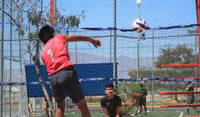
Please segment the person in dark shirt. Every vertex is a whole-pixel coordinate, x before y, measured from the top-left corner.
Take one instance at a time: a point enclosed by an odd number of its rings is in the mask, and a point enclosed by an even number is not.
[[[140,106],[139,113],[143,112],[142,111],[142,106],[144,106],[145,114],[146,115],[147,108],[146,107],[146,103],[147,89],[142,85],[144,84],[140,84],[141,91],[139,99],[139,104]]]
[[[118,96],[114,94],[114,85],[112,84],[107,84],[105,90],[105,92],[106,96],[101,99],[101,108],[102,106],[104,113],[105,111],[105,117],[120,117],[121,100],[122,99]]]
[[[195,96],[194,98],[194,93],[189,93],[187,99],[187,104],[193,104],[194,102]],[[194,91],[194,86],[191,82],[190,80],[188,83],[187,81],[187,86],[185,90],[188,91]],[[189,107],[187,107],[187,108],[187,112],[189,115],[190,111]],[[194,109],[196,108],[194,107],[193,107]]]
[[[135,110],[134,114],[131,115],[134,116],[138,114],[141,114],[142,110],[143,105],[144,106],[145,114],[146,115],[147,108],[146,107],[146,102],[147,90],[148,89],[144,88],[143,84],[139,84],[140,89],[141,87],[141,92],[137,94],[136,99],[136,106],[137,106]]]

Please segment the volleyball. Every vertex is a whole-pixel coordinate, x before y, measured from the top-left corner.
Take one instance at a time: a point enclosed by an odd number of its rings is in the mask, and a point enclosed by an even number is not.
[[[145,32],[146,28],[146,21],[140,18],[135,19],[132,23],[132,27],[134,30],[135,31],[138,33]]]

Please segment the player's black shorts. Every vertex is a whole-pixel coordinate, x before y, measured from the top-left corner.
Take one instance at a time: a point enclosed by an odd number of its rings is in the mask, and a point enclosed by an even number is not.
[[[187,103],[187,104],[191,104],[194,103],[195,98],[193,97],[195,96],[188,96]]]
[[[65,98],[66,94],[65,94],[66,92],[71,99],[72,99],[73,103],[77,103],[79,101],[84,98],[84,94],[79,81],[78,80],[77,74],[76,71],[72,70],[65,69],[61,70],[50,76],[49,77],[48,79],[50,83],[51,88],[53,91],[56,102],[62,102]]]
[[[146,105],[146,99],[145,99],[141,97],[140,99],[139,97],[139,105]]]

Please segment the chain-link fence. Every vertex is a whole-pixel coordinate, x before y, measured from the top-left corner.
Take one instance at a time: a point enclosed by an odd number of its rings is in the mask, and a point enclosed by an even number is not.
[[[127,83],[131,84],[143,83],[148,89],[147,104],[148,110],[159,109],[159,105],[174,104],[178,103],[182,104],[186,103],[187,98],[187,94],[159,95],[159,92],[180,91],[184,91],[186,87],[186,81],[191,80],[195,87],[195,91],[199,91],[199,82],[193,78],[199,78],[199,70],[198,66],[190,67],[157,67],[161,65],[172,64],[198,64],[199,56],[199,43],[196,24],[188,27],[183,26],[178,28],[160,29],[159,28],[147,30],[144,37],[138,38],[138,35],[134,31],[111,30],[108,28],[101,28],[93,30],[88,30],[81,28],[66,28],[66,26],[60,25],[54,27],[59,30],[60,33],[75,35],[86,35],[102,41],[102,47],[96,49],[89,43],[81,42],[67,43],[72,63],[77,64],[100,63],[115,63],[115,58],[117,63],[117,76],[114,75],[113,79],[121,79],[117,82],[114,80],[114,84],[117,85],[117,92],[121,91]],[[1,1],[1,11],[3,15],[1,15],[1,47],[1,70],[0,68],[1,74],[1,116],[5,117],[8,116],[16,116],[25,117],[29,116],[28,103],[31,103],[34,111],[38,112],[37,116],[43,114],[43,97],[29,98],[27,94],[26,78],[25,69],[25,65],[34,63],[28,53],[30,45],[31,53],[35,54],[35,41],[34,32],[36,32],[38,27],[30,23],[27,18],[28,14],[28,6],[24,7],[26,11],[20,10],[20,5],[24,5],[24,3],[12,0],[9,1]],[[100,12],[101,8],[92,6],[88,6],[87,9],[82,9],[83,3],[76,2],[74,6],[66,2],[60,1],[57,4],[58,10],[65,8],[65,3],[69,7],[63,10],[66,12],[70,12],[70,9],[79,9],[78,13],[71,11],[75,15],[79,14],[82,10],[91,11],[93,15],[92,17],[104,19],[102,23],[112,27],[113,23],[113,7],[111,3],[109,7],[110,13],[110,17],[106,17],[103,12]],[[100,106],[100,99],[105,95],[97,95],[93,96],[85,96],[90,110],[102,110]],[[66,97],[66,111],[70,112],[78,110],[76,106],[72,103],[70,99]],[[124,19],[119,15],[123,16],[123,14],[119,11],[129,3],[134,4],[129,0],[123,4],[117,3],[117,13],[119,18],[119,22]],[[94,23],[88,24],[87,27],[102,27],[100,20],[98,26]],[[186,16],[192,13],[194,14],[193,9],[187,8]],[[198,103],[199,99],[199,95],[195,93],[195,103]],[[164,81],[162,78],[171,78],[171,80]],[[167,18],[163,18],[163,23],[167,22]],[[138,79],[133,81],[125,81],[128,79]],[[87,23],[87,12],[84,16]],[[49,4],[49,1],[45,1],[44,4]],[[85,26],[83,21],[80,26]],[[23,18],[18,17],[22,14]],[[99,89],[98,84],[95,88]],[[115,67],[112,72],[115,73]],[[2,11],[4,5],[4,13]],[[54,101],[53,99],[54,106],[56,106]],[[45,13],[50,11],[48,9]],[[103,71],[106,68],[102,68]],[[40,48],[41,51],[42,44]]]

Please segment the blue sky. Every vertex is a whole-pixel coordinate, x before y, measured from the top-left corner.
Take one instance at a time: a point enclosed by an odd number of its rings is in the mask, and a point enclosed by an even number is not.
[[[195,24],[197,23],[196,10],[196,0],[141,0],[142,2],[140,6],[140,17],[145,20],[150,28],[165,27],[179,25],[184,25]],[[57,6],[58,10],[62,12],[62,14],[67,16],[80,14],[82,10],[86,11],[84,12],[85,18],[81,20],[79,28],[86,27],[99,27],[104,28],[109,27],[113,27],[113,0],[57,0]],[[117,28],[122,29],[132,29],[131,25],[134,19],[138,18],[138,5],[136,4],[136,0],[117,0]],[[126,45],[128,47],[137,46],[132,44],[131,40],[127,40],[125,41],[121,41],[117,46],[122,48]],[[132,36],[137,36],[136,33],[130,32],[123,32],[122,31],[123,35]],[[129,51],[124,51],[116,53],[118,55],[130,55]],[[146,41],[142,41],[140,44],[146,46],[150,43]],[[147,56],[147,53],[141,52],[141,56]],[[175,34],[178,34],[180,31],[176,30]],[[170,30],[172,35],[174,30]],[[148,56],[152,55],[150,51]],[[134,53],[132,56],[136,56]],[[168,31],[164,30],[166,33]],[[121,32],[116,33],[121,34]],[[183,41],[176,42],[179,43]],[[105,42],[102,43],[105,44]],[[148,31],[147,34],[148,36]],[[165,44],[167,43],[162,43]]]
[[[196,13],[196,9],[195,0],[142,0],[142,3],[140,7],[140,16],[147,22],[148,26],[152,28],[156,27],[165,26],[183,25],[196,24],[197,22]],[[62,14],[67,16],[72,15],[76,15],[80,14],[82,10],[86,11],[84,12],[85,18],[81,20],[80,28],[85,27],[100,27],[104,28],[109,27],[113,27],[113,0],[57,0],[57,6],[58,10],[62,12]],[[138,7],[136,4],[136,0],[117,0],[117,28],[124,29],[131,29],[131,25],[134,19],[138,18]],[[116,55],[130,55],[131,58],[136,56],[135,50],[125,52],[122,48]],[[131,46],[136,46],[131,43],[131,40],[123,40],[117,45],[122,47],[127,46],[128,49]],[[101,52],[107,53],[109,57],[109,49],[106,49],[106,44],[108,43],[104,43]],[[152,56],[151,52],[140,52],[140,56]],[[147,41],[142,41],[140,46],[149,46],[146,44],[152,44]],[[45,4],[49,4],[49,0],[45,0]],[[131,35],[132,32],[127,32],[125,33]],[[90,45],[91,49],[94,49]],[[4,47],[8,48],[9,46]]]
[[[178,25],[184,25],[195,24],[197,23],[196,10],[196,0],[142,0],[142,3],[140,7],[140,17],[146,21],[148,26],[152,28],[162,27],[166,27]],[[62,15],[75,15],[79,14],[83,9],[85,12],[85,17],[83,21],[81,19],[80,28],[85,27],[99,27],[104,28],[109,27],[113,27],[113,0],[57,0],[57,8],[62,11]],[[137,65],[135,59],[137,55],[136,48],[137,43],[130,39],[124,39],[117,36],[117,48],[121,48],[117,50],[117,57],[119,64],[120,68],[125,69],[132,68]],[[131,29],[131,25],[134,19],[138,18],[138,5],[136,4],[136,0],[117,0],[117,28],[122,29]],[[189,40],[187,37],[178,37],[176,38],[167,38],[166,40],[160,41],[159,40],[155,42],[155,56],[158,56],[159,54],[160,47],[164,47],[165,44],[172,44],[176,45],[178,44],[187,43],[184,41],[188,41],[191,43],[195,42],[193,38]],[[152,40],[145,40],[140,42],[140,47],[139,54],[140,58],[145,57],[152,57]],[[158,36],[162,35],[164,32],[167,35],[175,35],[181,33],[187,32],[181,29],[179,30],[166,30],[157,32]],[[105,56],[105,55],[109,56],[109,49],[103,49],[109,46],[106,46],[108,38],[103,40],[102,46],[103,51],[96,53],[100,53]],[[128,36],[137,36],[136,33],[130,32],[121,33],[120,31],[116,33]],[[139,62],[145,64],[144,58]],[[152,61],[147,60],[146,63],[151,63]],[[151,34],[146,34],[147,36],[152,35],[152,31]],[[119,77],[129,77],[125,75]],[[123,56],[125,59],[120,60]],[[125,57],[131,57],[129,59]],[[149,67],[148,65],[144,67]],[[125,67],[123,68],[123,64]]]
[[[195,0],[142,0],[142,3],[140,7],[140,14],[141,18],[143,18],[151,28],[163,26],[165,26],[182,25],[195,24],[197,23],[196,12]],[[85,16],[84,20],[81,21],[80,27],[113,27],[113,0],[57,0],[57,8],[62,11],[62,13],[66,15],[70,15],[70,14],[74,15],[79,14],[83,9],[85,12]],[[116,0],[117,2],[117,27],[121,29],[125,28],[131,28],[131,25],[132,21],[138,17],[138,7],[136,4],[136,0]]]

